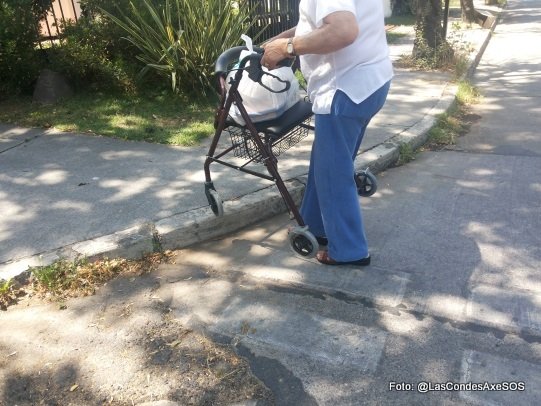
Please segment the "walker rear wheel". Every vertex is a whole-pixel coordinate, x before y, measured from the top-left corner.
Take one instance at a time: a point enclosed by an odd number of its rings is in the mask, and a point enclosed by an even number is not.
[[[305,226],[303,227],[296,227],[289,231],[289,235],[288,236],[290,245],[294,252],[299,255],[303,257],[310,258],[315,256],[317,252],[319,245],[316,239],[312,233],[307,230],[309,229]]]
[[[359,196],[366,197],[372,196],[376,192],[377,188],[377,181],[375,176],[370,172],[369,168],[366,169],[355,174],[355,180]]]

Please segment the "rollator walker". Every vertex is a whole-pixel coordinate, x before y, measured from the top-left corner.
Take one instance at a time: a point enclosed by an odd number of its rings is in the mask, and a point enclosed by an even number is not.
[[[216,216],[224,215],[223,203],[212,181],[210,167],[211,163],[216,163],[275,183],[290,214],[297,224],[289,230],[288,237],[290,245],[294,252],[303,257],[312,257],[316,255],[319,245],[315,236],[310,232],[301,215],[278,170],[278,156],[305,138],[310,130],[314,130],[311,121],[313,115],[311,102],[306,99],[301,99],[277,118],[270,120],[254,123],[243,104],[243,100],[238,88],[244,72],[248,72],[247,78],[258,83],[269,91],[277,93],[287,91],[291,83],[279,79],[270,72],[264,71],[260,65],[264,49],[255,47],[252,53],[239,60],[242,51],[248,50],[246,46],[238,46],[227,50],[220,55],[215,64],[215,73],[219,98],[219,104],[216,110],[214,123],[215,131],[204,165],[205,181],[205,193],[211,209]],[[371,196],[376,192],[377,186],[376,178],[368,168],[354,174],[359,196]],[[261,80],[264,75],[270,75],[283,83],[284,87],[278,91],[273,90],[263,84]],[[245,124],[241,125],[232,119],[229,113],[233,105],[237,107]],[[217,151],[220,138],[224,135],[229,136],[232,145],[221,151]],[[248,168],[251,163],[263,164],[267,173]],[[282,66],[292,66],[292,59],[281,62]],[[234,163],[230,154],[235,158],[241,158],[243,164]]]

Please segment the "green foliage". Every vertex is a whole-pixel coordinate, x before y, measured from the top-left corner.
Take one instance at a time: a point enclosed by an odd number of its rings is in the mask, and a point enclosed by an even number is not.
[[[458,86],[455,102],[447,112],[438,116],[436,123],[429,132],[428,137],[428,148],[436,148],[443,147],[455,144],[457,138],[467,132],[471,123],[468,119],[469,113],[469,106],[479,102],[480,94],[477,88],[467,81],[461,81]]]
[[[112,30],[110,25],[99,19],[92,19],[81,17],[76,24],[70,23],[64,27],[64,39],[61,45],[47,50],[50,68],[65,75],[76,88],[81,89],[89,87],[99,89],[118,90],[127,93],[133,93],[135,89],[135,70],[132,65],[127,62],[128,57],[121,49],[115,36],[120,37],[115,26]]]
[[[126,39],[138,49],[137,59],[144,64],[141,76],[152,70],[163,76],[167,77],[174,92],[205,92],[212,87],[213,70],[214,62],[223,50],[239,44],[241,34],[247,32],[250,21],[250,11],[244,7],[238,7],[238,2],[231,0],[166,0],[162,7],[148,0],[142,0],[142,4],[130,2],[128,12],[120,11],[116,15],[104,8],[100,8],[101,12],[125,31]]]
[[[127,140],[152,142],[187,146],[196,145],[214,132],[213,121],[217,99],[215,93],[208,98],[180,95],[176,95],[166,89],[159,92],[148,92],[126,96],[120,93],[112,94],[106,91],[82,90],[72,97],[52,105],[43,105],[31,102],[31,97],[18,97],[0,101],[0,122],[9,123],[30,127],[53,127],[59,130],[86,133],[93,133]]]
[[[455,108],[438,116],[435,126],[430,129],[428,136],[428,144],[433,147],[436,146],[442,146],[453,145],[456,143],[456,139],[465,129],[461,120],[460,112]]]
[[[15,289],[12,280],[10,279],[6,281],[0,279],[0,310],[4,310],[11,304],[16,301],[17,297],[17,289]]]
[[[253,21],[251,11],[246,2],[241,2],[233,0],[207,0],[203,2],[199,0],[185,0],[181,1],[183,9],[181,16],[184,22],[183,27],[184,31],[181,40],[183,52],[186,59],[186,65],[184,71],[187,89],[192,89],[196,91],[201,88],[212,87],[214,75],[214,64],[219,55],[225,50],[242,43],[240,38],[242,34],[247,32]]]
[[[399,155],[397,163],[396,161],[396,166],[400,166],[412,161],[415,159],[416,152],[412,146],[410,144],[406,143],[402,143],[399,147]]]
[[[39,35],[38,24],[50,5],[51,0],[1,0],[0,5],[0,95],[14,93],[27,92],[31,90],[33,82],[38,78],[41,61],[40,54],[35,48]]]
[[[67,260],[60,260],[50,265],[32,268],[31,273],[34,279],[36,285],[49,291],[55,293],[61,292],[69,287],[77,277],[77,269],[79,265],[86,264],[86,260],[69,261]]]
[[[167,261],[172,257],[169,252],[145,255],[141,260],[133,261],[120,258],[112,259],[105,258],[92,262],[85,258],[78,258],[74,260],[61,259],[49,265],[31,268],[33,290],[38,293],[45,294],[55,299],[90,295],[94,294],[97,288],[118,275],[128,275],[135,276],[155,270],[162,261]],[[60,302],[61,309],[66,308],[65,304]]]
[[[178,0],[166,0],[164,8],[162,12],[150,2],[143,0],[145,12],[141,11],[134,3],[130,3],[132,17],[122,13],[120,18],[102,9],[105,15],[121,27],[128,35],[126,39],[140,51],[136,58],[145,65],[141,71],[141,77],[150,69],[154,69],[165,76],[170,78],[172,88],[175,92],[179,89],[177,82],[183,63],[183,57],[180,47],[180,38],[182,34],[181,24],[179,18],[181,12]]]
[[[457,68],[463,68],[464,64],[457,59],[462,55],[456,53],[448,42],[442,43],[435,48],[430,47],[423,39],[418,37],[415,52],[410,55],[403,56],[400,61],[400,65],[409,68],[423,70],[453,70]]]
[[[110,19],[104,15],[103,10],[108,12],[117,17],[121,17],[123,12],[130,16],[130,0],[81,0],[82,16],[75,26],[66,30],[66,36],[77,36],[81,42],[87,37],[86,45],[97,44],[108,57],[118,58],[135,63],[135,54],[138,50],[123,38],[126,34],[124,30]],[[132,0],[136,7],[141,7],[143,0]],[[152,0],[152,4],[162,4],[164,0]],[[77,28],[84,31],[79,35],[75,32]]]
[[[0,294],[4,294],[8,292],[11,288],[12,283],[11,280],[11,279],[6,281],[0,279]]]
[[[306,79],[305,78],[301,71],[298,69],[296,70],[295,71],[295,75],[298,81],[300,86],[302,89],[306,89],[307,85]]]
[[[474,104],[478,103],[481,97],[481,94],[478,88],[474,86],[467,80],[462,80],[464,81],[459,82],[457,94],[457,103],[464,105],[470,104]]]

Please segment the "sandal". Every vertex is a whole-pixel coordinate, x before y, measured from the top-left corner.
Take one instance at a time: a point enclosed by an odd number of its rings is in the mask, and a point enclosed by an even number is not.
[[[369,255],[365,258],[353,261],[335,261],[329,256],[328,251],[319,251],[316,256],[316,259],[321,263],[327,265],[346,265],[361,266],[365,266],[370,265],[371,259]]]

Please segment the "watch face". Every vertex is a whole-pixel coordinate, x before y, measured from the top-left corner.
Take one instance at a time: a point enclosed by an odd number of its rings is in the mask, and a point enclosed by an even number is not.
[[[287,52],[291,55],[293,55],[294,51],[293,49],[293,45],[292,42],[288,42],[287,45]]]

